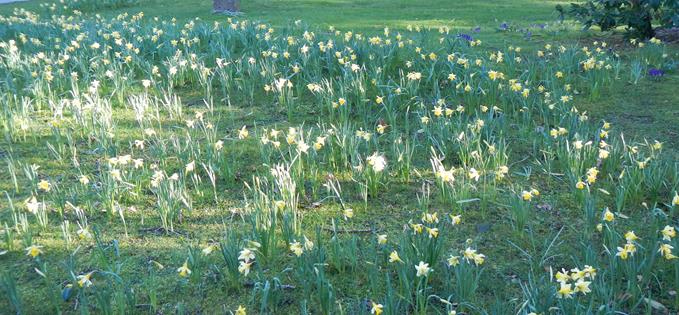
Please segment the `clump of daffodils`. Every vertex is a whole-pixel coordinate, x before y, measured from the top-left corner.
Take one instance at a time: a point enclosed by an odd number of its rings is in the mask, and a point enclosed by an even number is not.
[[[635,243],[638,238],[634,232],[635,231],[629,231],[624,234],[626,241],[623,247],[617,247],[617,251],[616,256],[621,258],[623,260],[627,260],[631,255],[632,257],[637,250]]]
[[[246,278],[250,272],[251,267],[254,262],[255,258],[255,251],[258,244],[253,242],[250,243],[255,247],[246,247],[241,250],[238,257],[239,263],[238,271]]]
[[[463,256],[464,260],[468,263],[472,263],[472,262],[477,266],[482,265],[485,261],[486,256],[484,254],[478,253],[476,249],[473,249],[469,247],[464,250],[460,252]],[[451,264],[451,262],[455,262],[454,256],[451,256],[448,261],[449,265],[454,266],[455,266],[455,264]]]
[[[564,269],[556,273],[554,277],[558,285],[557,291],[556,293],[558,298],[572,298],[574,294],[578,293],[585,295],[591,292],[590,286],[591,282],[596,276],[597,270],[591,266],[585,265],[584,269],[575,268],[571,269],[570,272]]]
[[[673,247],[670,243],[675,236],[676,238],[676,230],[673,226],[667,225],[661,231],[662,236],[663,236],[661,244],[659,246],[658,252],[667,260],[677,259],[677,256],[672,253]]]
[[[525,190],[521,192],[521,196],[522,200],[527,201],[531,201],[534,197],[538,197],[540,194],[540,192],[536,189],[533,188],[533,189],[527,191]]]

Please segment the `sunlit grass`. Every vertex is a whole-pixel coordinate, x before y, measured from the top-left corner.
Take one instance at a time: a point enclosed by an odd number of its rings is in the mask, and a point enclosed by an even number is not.
[[[669,289],[679,284],[679,268],[673,259],[678,185],[676,103],[677,47],[655,42],[629,44],[614,36],[601,39],[577,31],[577,24],[555,22],[554,1],[279,1],[242,1],[245,15],[234,19],[210,13],[211,1],[194,2],[139,0],[138,4],[112,10],[105,5],[82,16],[62,7],[41,7],[39,1],[0,7],[6,15],[14,7],[26,7],[42,15],[6,16],[0,24],[0,63],[2,102],[0,153],[0,268],[2,272],[0,313],[90,312],[147,313],[236,313],[240,306],[250,313],[452,313],[545,313],[554,307],[564,314],[586,313],[588,309],[636,313],[677,309],[679,302]],[[36,258],[26,254],[31,245],[42,246]],[[47,209],[48,224],[41,226],[40,209]],[[661,78],[649,75],[649,68],[664,69]]]

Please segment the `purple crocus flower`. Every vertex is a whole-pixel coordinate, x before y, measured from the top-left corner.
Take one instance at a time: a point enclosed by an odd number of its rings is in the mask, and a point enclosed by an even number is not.
[[[652,68],[648,70],[648,75],[652,77],[660,77],[664,75],[664,71],[660,69],[654,68]]]
[[[467,41],[473,41],[473,39],[471,35],[461,33],[456,36],[459,38],[461,38]]]

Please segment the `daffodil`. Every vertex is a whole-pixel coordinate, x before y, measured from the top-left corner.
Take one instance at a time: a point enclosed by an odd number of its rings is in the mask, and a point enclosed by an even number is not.
[[[236,315],[247,315],[246,313],[246,309],[242,305],[238,305],[240,306],[236,309],[235,314]]]
[[[191,273],[191,271],[188,266],[188,260],[185,260],[184,264],[180,267],[177,270],[178,273],[180,277],[186,277],[190,275]]]
[[[242,139],[246,139],[249,135],[249,131],[248,131],[246,126],[243,126],[238,132],[238,138],[242,140]]]
[[[38,184],[38,189],[43,191],[48,192],[51,190],[51,185],[48,181],[44,180],[41,180]]]
[[[604,212],[604,213],[603,217],[605,221],[610,222],[612,222],[615,218],[615,216],[607,207]]]
[[[193,172],[195,168],[195,161],[193,161],[189,163],[185,166],[185,172],[188,173]]]
[[[499,167],[496,173],[497,180],[498,179],[503,179],[509,171],[509,169],[507,166],[503,165]]]
[[[386,131],[387,125],[381,124],[381,123],[376,127],[376,131],[380,134],[382,134]]]
[[[93,273],[94,272],[91,272],[84,275],[81,275],[77,276],[77,282],[80,288],[84,287],[86,288],[92,286],[91,277]]]
[[[599,152],[599,158],[602,159],[607,159],[610,153],[608,150],[600,149]]]
[[[590,281],[586,281],[582,279],[579,279],[579,280],[575,282],[575,287],[574,292],[578,293],[582,293],[584,295],[591,292],[591,290],[588,286],[592,283]]]
[[[346,220],[351,219],[354,215],[353,209],[349,208],[348,208],[343,211],[343,215],[345,219]]]
[[[560,285],[559,289],[557,292],[557,296],[560,298],[572,298],[573,293],[572,286],[571,284],[563,282],[561,282]]]
[[[471,262],[473,261],[477,266],[483,264],[485,261],[485,255],[476,252],[478,251],[469,247],[463,251],[462,252],[464,258],[467,262]],[[469,244],[471,240],[468,240],[468,244]]]
[[[596,276],[597,272],[597,270],[591,266],[586,264],[582,271],[585,273],[585,277],[592,279]]]
[[[676,236],[676,231],[674,227],[672,226],[666,225],[661,232],[663,236],[663,240],[667,241],[671,241],[672,238]]]
[[[451,213],[450,218],[451,216],[452,225],[459,225],[461,222],[461,215],[452,215]]]
[[[297,146],[297,151],[301,152],[302,153],[307,153],[309,148],[309,145],[302,141],[298,141]]]
[[[439,117],[443,115],[443,108],[440,106],[435,106],[433,110],[432,111],[435,117]]]
[[[478,266],[483,264],[485,261],[485,257],[487,257],[483,254],[482,254],[478,253],[480,254],[475,254],[473,257],[474,264]]]
[[[290,251],[298,257],[300,257],[303,253],[304,250],[301,244],[297,241],[294,241],[290,243],[289,246]]]
[[[416,275],[418,277],[426,277],[431,272],[431,268],[430,268],[428,263],[424,263],[423,261],[420,261],[418,265],[415,266],[416,272],[417,272]]]
[[[251,249],[247,248],[243,248],[240,252],[239,255],[238,260],[241,260],[247,262],[251,261],[255,259],[255,254]]]
[[[598,173],[599,173],[598,169],[597,169],[593,167],[593,168],[588,169],[587,174],[587,181],[589,184],[593,184],[596,182]]]
[[[672,249],[675,248],[669,244],[661,244],[658,251],[661,255],[667,259],[671,259],[675,257],[672,253]],[[667,257],[672,257],[670,258]]]
[[[426,229],[428,233],[430,239],[431,238],[437,238],[439,233],[439,232],[438,228],[431,228],[427,227]]]
[[[308,251],[312,250],[314,247],[314,243],[309,239],[305,236],[304,237],[304,249]]]
[[[555,275],[556,281],[562,283],[570,281],[570,275],[566,271],[565,269],[561,269],[563,270],[557,272]]]
[[[87,226],[83,227],[82,227],[76,231],[77,235],[80,240],[91,239],[92,237],[92,235]]]
[[[453,174],[453,170],[446,170],[443,168],[442,168],[438,171],[437,171],[436,175],[442,182],[446,183],[450,183],[454,182],[455,179]]]
[[[434,223],[438,223],[439,221],[438,217],[437,212],[433,212],[435,213],[424,213],[421,220],[426,223],[432,224]]]
[[[411,224],[411,228],[413,229],[413,233],[416,234],[421,234],[423,230],[423,225],[418,223],[416,224]]]
[[[377,173],[382,172],[385,168],[387,164],[386,160],[384,156],[379,154],[376,151],[375,153],[367,158],[367,162],[371,167],[373,171]]]
[[[389,255],[389,262],[391,263],[398,262],[402,262],[401,257],[400,259],[399,255],[397,251],[392,251]]]
[[[575,186],[577,188],[575,189],[581,190],[585,188],[586,186],[586,184],[582,181],[578,181]]]
[[[33,244],[25,249],[27,253],[25,254],[28,256],[32,256],[30,257],[35,258],[42,254],[43,254],[42,248],[44,247],[42,246],[41,246]]]
[[[109,171],[110,176],[115,180],[118,181],[122,181],[122,178],[121,171],[117,169],[113,169]]]
[[[207,256],[211,254],[216,248],[217,250],[217,245],[213,244],[209,244],[203,248],[202,251],[203,255]]]
[[[468,177],[469,179],[473,179],[474,181],[478,181],[480,177],[480,173],[474,168],[470,168],[468,172]]]
[[[582,279],[585,277],[585,273],[584,270],[580,270],[579,268],[572,268],[571,271],[570,278],[575,281]]]
[[[616,256],[621,258],[622,260],[626,260],[629,256],[629,252],[626,247],[617,247],[617,251]]]
[[[37,212],[43,204],[37,201],[38,200],[34,197],[36,196],[33,196],[24,202],[28,211],[34,214],[37,213]]]
[[[652,148],[656,150],[658,150],[662,149],[662,147],[663,143],[656,140],[655,140],[653,144],[652,143]],[[675,195],[676,197],[676,194]]]
[[[448,265],[452,267],[458,266],[460,262],[459,260],[459,256],[457,256],[451,255],[447,260]]]
[[[247,277],[250,271],[250,270],[252,263],[253,262],[240,261],[238,269],[239,273],[243,274],[244,277]]]
[[[377,315],[381,315],[383,312],[383,305],[378,303],[372,302],[371,314]]]
[[[378,235],[377,238],[378,244],[383,245],[387,243],[387,235],[385,234],[380,234],[382,235]]]

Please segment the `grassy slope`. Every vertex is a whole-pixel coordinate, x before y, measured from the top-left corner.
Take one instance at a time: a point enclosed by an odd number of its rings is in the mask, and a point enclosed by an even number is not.
[[[242,5],[247,18],[260,19],[280,27],[292,20],[301,19],[312,25],[325,26],[333,25],[341,29],[368,32],[378,31],[386,26],[398,29],[410,24],[437,26],[443,24],[451,26],[455,32],[466,32],[477,26],[483,28],[479,37],[491,46],[507,42],[526,47],[537,47],[545,39],[558,38],[568,40],[591,36],[576,32],[542,33],[536,35],[532,41],[526,41],[521,34],[499,34],[493,30],[503,21],[523,25],[553,21],[556,16],[553,10],[556,1],[521,0],[446,0],[416,1],[399,0],[255,1],[244,0]],[[595,119],[607,119],[633,136],[667,140],[671,149],[679,143],[679,97],[671,87],[679,86],[679,77],[675,75],[658,82],[645,82],[637,86],[621,82],[601,100],[577,105],[582,109],[588,110]],[[130,238],[122,240],[121,247],[125,257],[123,268],[126,273],[146,276],[146,264],[151,259],[163,262],[179,262],[186,256],[185,245],[218,237],[225,228],[221,222],[231,208],[239,206],[240,187],[224,187],[225,192],[235,197],[218,209],[201,205],[181,229],[190,234],[178,237],[137,232],[140,228],[157,225],[152,209],[147,213],[145,226],[140,225],[141,213],[128,215]],[[391,188],[389,200],[379,200],[371,204],[371,213],[357,213],[357,225],[375,225],[396,232],[399,223],[413,216],[415,187],[401,185]],[[105,15],[143,11],[149,16],[172,16],[182,20],[197,17],[207,20],[224,20],[223,16],[210,14],[211,1],[177,1],[143,0],[143,6],[100,12]],[[524,246],[525,237],[514,235],[499,222],[504,218],[491,211],[490,218],[481,218],[473,214],[465,219],[471,222],[491,223],[491,231],[479,236],[489,257],[517,257],[518,253],[506,244],[505,239],[510,238]],[[247,301],[233,292],[226,292],[218,286],[192,288],[192,298],[184,298],[190,310],[216,313]],[[44,286],[29,264],[15,252],[0,261],[0,267],[12,261],[12,269],[18,272],[26,302],[43,295]],[[547,236],[560,227],[563,217],[578,217],[560,202],[558,183],[546,181],[544,189],[556,192],[552,200],[545,200],[559,209],[538,218],[541,236]],[[174,303],[188,294],[187,288],[176,285],[175,266],[169,266],[159,275],[166,284],[159,293],[163,302]],[[498,277],[497,282],[509,281],[520,264],[519,260],[490,259],[488,277]],[[39,236],[51,256],[50,261],[58,262],[67,256],[57,226],[50,231]],[[19,147],[17,154],[57,173],[65,171],[45,163],[51,159],[45,150],[36,151],[29,146]],[[92,221],[108,228],[104,233],[107,240],[122,237],[122,229],[114,218],[109,225],[105,216]],[[332,209],[326,208],[310,211],[311,221],[326,222]],[[0,14],[5,14],[15,7],[37,8],[38,1],[0,7]],[[267,114],[258,111],[253,115],[247,115],[251,110],[243,108],[242,115],[246,119],[268,120]],[[486,294],[502,296],[501,292],[519,288],[503,286],[505,288],[481,288]],[[350,293],[363,284],[337,283],[340,289]],[[463,234],[477,235],[476,227],[471,224],[463,228]],[[39,304],[26,303],[30,311],[39,311]],[[0,299],[0,310],[8,309],[5,299]],[[165,313],[172,312],[174,304],[166,304]],[[80,250],[86,253],[92,252],[92,247]],[[493,244],[502,244],[502,248],[492,248]],[[2,183],[0,190],[10,189]],[[52,268],[63,268],[53,262]],[[86,267],[88,262],[84,261],[79,264]],[[239,294],[250,294],[245,289]],[[223,125],[225,129],[235,126]]]

